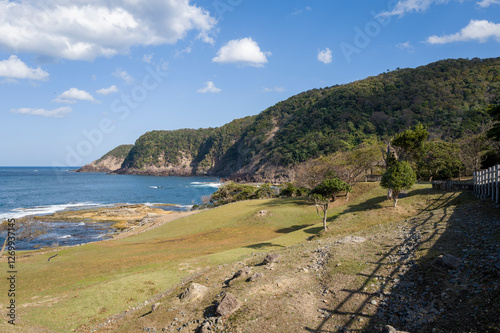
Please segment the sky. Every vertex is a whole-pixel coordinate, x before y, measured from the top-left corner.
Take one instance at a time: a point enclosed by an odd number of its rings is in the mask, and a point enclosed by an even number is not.
[[[388,1],[260,0],[29,0],[0,0],[0,166],[79,166],[93,161],[120,144],[132,144],[146,131],[217,127],[234,119],[257,114],[278,102],[304,91],[347,83],[398,68],[413,68],[447,58],[488,58],[500,56],[500,0],[392,0]]]

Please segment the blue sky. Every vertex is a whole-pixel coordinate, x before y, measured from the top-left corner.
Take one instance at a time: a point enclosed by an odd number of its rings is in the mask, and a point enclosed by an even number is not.
[[[397,68],[415,67],[446,58],[500,57],[500,0],[417,0],[383,1],[199,0],[120,0],[48,0],[14,1],[0,0],[0,166],[69,166],[89,163],[120,144],[130,144],[147,131],[220,126],[236,118],[257,114],[272,105],[302,91],[350,82]]]

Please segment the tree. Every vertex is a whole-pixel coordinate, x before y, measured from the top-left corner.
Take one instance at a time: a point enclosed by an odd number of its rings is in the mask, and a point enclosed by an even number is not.
[[[0,224],[0,232],[5,232],[6,236],[1,250],[0,251],[0,258],[1,258],[6,247],[9,243],[25,239],[28,240],[32,240],[41,235],[45,234],[47,230],[47,225],[41,222],[27,219],[21,219],[17,220],[11,219],[7,220]]]
[[[346,182],[351,186],[355,181],[355,180],[367,170],[374,166],[377,162],[381,160],[380,154],[381,144],[377,141],[372,141],[370,142],[365,142],[361,144],[356,148],[350,151],[344,152],[337,152],[330,157],[331,162],[334,166],[334,169],[337,176]]]
[[[473,174],[471,173],[477,171],[481,168],[481,164],[488,148],[487,142],[484,134],[475,134],[471,132],[466,132],[465,136],[461,141],[460,152],[460,156],[469,174]]]
[[[423,153],[423,145],[425,140],[427,140],[429,133],[425,127],[421,124],[417,124],[413,130],[409,129],[403,132],[396,135],[392,141],[392,145],[398,150],[398,159],[404,161],[408,161],[412,163],[417,163],[420,159]]]
[[[398,206],[397,205],[399,195],[402,190],[408,190],[415,184],[416,180],[416,175],[413,169],[409,163],[405,161],[398,161],[387,170],[382,176],[381,183],[380,183],[383,188],[392,189],[392,198],[394,203],[394,207]]]
[[[260,185],[258,189],[256,190],[255,194],[257,198],[268,198],[274,196],[275,192],[270,183],[265,183],[261,185]]]
[[[487,111],[492,117],[495,123],[494,123],[492,128],[487,132],[487,137],[496,141],[500,141],[500,105],[496,105],[498,106],[492,106],[487,109]]]
[[[459,148],[457,144],[441,141],[432,141],[424,144],[424,154],[418,163],[417,168],[419,178],[423,178],[431,180],[435,179],[449,179],[459,175],[462,164],[459,157]]]
[[[338,194],[342,192],[351,192],[352,190],[351,186],[337,177],[332,179],[327,179],[323,181],[319,184],[311,191],[310,196],[311,200],[313,201],[316,208],[317,213],[323,220],[323,224],[325,232],[326,230],[327,210],[328,210],[330,202],[334,202]],[[320,210],[324,213],[321,217]]]
[[[310,160],[300,165],[296,169],[295,176],[295,180],[298,186],[307,188],[312,189],[325,179],[335,177],[335,171],[330,159],[326,157],[321,157],[316,159]]]

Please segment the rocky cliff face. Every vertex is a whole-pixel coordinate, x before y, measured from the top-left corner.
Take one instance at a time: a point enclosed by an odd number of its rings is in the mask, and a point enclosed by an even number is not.
[[[84,166],[77,170],[77,172],[104,172],[108,173],[120,169],[125,157],[121,158],[110,156],[103,159],[95,161]]]

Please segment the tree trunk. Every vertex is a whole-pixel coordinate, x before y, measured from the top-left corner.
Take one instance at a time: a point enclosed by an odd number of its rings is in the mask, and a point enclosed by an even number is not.
[[[0,252],[0,258],[2,258],[3,254],[4,251],[7,243],[7,241],[9,237],[6,237],[4,243]]]
[[[324,213],[323,222],[324,230],[326,233],[327,229],[326,223],[327,217],[327,209],[328,208],[324,209]]]
[[[393,192],[391,188],[389,188],[388,191],[387,195],[387,199],[389,200],[393,198]]]

